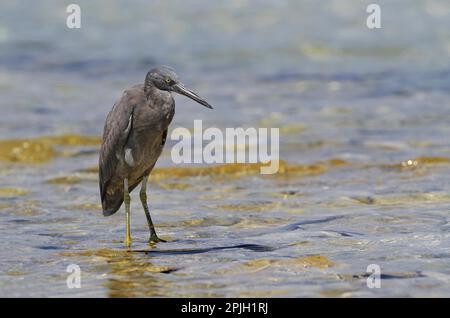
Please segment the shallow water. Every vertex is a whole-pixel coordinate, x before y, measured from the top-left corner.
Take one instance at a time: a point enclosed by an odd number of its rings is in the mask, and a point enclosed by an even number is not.
[[[384,296],[450,296],[450,140],[450,4],[446,1],[381,1],[383,28],[372,32],[365,27],[367,1],[329,1],[326,6],[318,6],[315,1],[229,1],[221,3],[170,1],[154,5],[143,1],[78,1],[82,8],[82,29],[69,31],[65,26],[65,6],[48,0],[35,5],[0,4],[0,228],[0,296],[127,297],[138,296],[365,297]],[[177,166],[170,160],[170,150],[175,141],[169,140],[149,183],[149,201],[158,233],[170,242],[148,247],[148,232],[137,194],[132,194],[132,251],[124,249],[124,211],[106,219],[101,215],[96,168],[99,143],[105,116],[124,88],[142,81],[146,71],[154,64],[174,65],[183,80],[215,106],[212,112],[178,96],[173,127],[193,127],[193,119],[203,119],[203,127],[280,127],[281,171],[277,175],[261,176],[256,165],[216,167],[204,165]],[[82,289],[68,289],[66,267],[78,263],[82,272]],[[381,289],[367,288],[367,265],[378,264],[381,268]]]

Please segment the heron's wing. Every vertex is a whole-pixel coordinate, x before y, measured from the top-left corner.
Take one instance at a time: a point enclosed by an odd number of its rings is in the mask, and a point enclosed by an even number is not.
[[[119,159],[132,129],[134,104],[131,98],[127,92],[125,92],[117,103],[113,107],[107,117],[104,129],[102,146],[101,147],[99,161],[99,181],[102,203],[105,197],[108,184],[114,175]]]
[[[161,147],[165,147],[164,146],[166,142],[168,131],[168,129],[165,129],[163,132],[161,144]]]

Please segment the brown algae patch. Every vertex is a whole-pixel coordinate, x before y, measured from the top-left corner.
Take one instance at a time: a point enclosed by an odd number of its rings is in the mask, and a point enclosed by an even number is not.
[[[24,189],[18,188],[0,188],[0,198],[8,198],[24,196],[28,195],[31,192],[29,191]]]
[[[251,216],[249,217],[241,218],[235,217],[229,218],[209,217],[199,218],[181,221],[160,223],[157,225],[160,227],[167,227],[171,228],[176,227],[198,227],[221,226],[232,226],[238,228],[257,228],[280,225],[285,224],[286,220],[281,219],[277,218],[263,218],[259,216],[255,217]]]
[[[161,223],[158,225],[161,227],[198,227],[219,226],[231,226],[237,223],[239,221],[235,219],[230,219],[214,217],[205,217],[203,218],[199,218],[173,222]]]
[[[305,213],[305,210],[301,208],[304,207],[302,204],[298,204],[294,202],[291,203],[287,201],[279,201],[275,202],[258,202],[229,204],[225,204],[214,206],[209,206],[210,208],[228,212],[232,212],[255,213],[264,212],[277,210],[281,210],[287,213],[296,215]]]
[[[102,208],[101,204],[89,203],[85,203],[81,204],[68,206],[67,210],[89,210],[98,211],[102,210]]]
[[[44,211],[40,209],[35,201],[27,201],[21,200],[23,201],[18,202],[15,204],[12,203],[0,204],[0,210],[5,214],[17,216],[25,216],[29,217],[41,215],[46,213]]]
[[[255,163],[246,164],[242,163],[234,163],[232,164],[227,164],[210,166],[194,167],[173,167],[155,168],[150,175],[150,180],[162,180],[195,177],[207,177],[211,176],[215,177],[232,178],[237,178],[255,175],[261,175],[261,167],[265,167],[269,164]],[[279,170],[277,173],[270,175],[262,175],[269,177],[273,176],[276,177],[278,176],[283,177],[310,176],[322,174],[332,167],[344,165],[345,161],[337,160],[333,160],[310,165],[290,165],[280,159],[279,164]],[[92,173],[98,173],[98,167],[91,167],[80,171],[81,172]]]
[[[312,267],[321,269],[325,269],[337,265],[326,257],[321,255],[314,255],[312,256],[308,256],[294,259],[290,260],[284,261],[283,260],[284,264],[291,265],[300,266],[305,268]]]
[[[100,139],[96,137],[72,135],[61,135],[63,136],[44,137],[25,139],[4,140],[0,142],[0,162],[34,164],[45,163],[60,155],[56,148],[58,146],[92,146],[100,144]]]
[[[117,257],[122,257],[129,254],[131,252],[127,250],[123,250],[101,249],[97,249],[95,250],[88,250],[76,252],[62,252],[57,255],[59,255],[65,257],[79,257],[77,256],[91,257],[95,256],[96,257],[110,258]]]
[[[286,224],[286,220],[284,220],[277,218],[264,218],[257,216],[259,217],[250,217],[241,219],[240,221],[233,225],[233,227],[246,229],[255,228],[269,227],[278,226],[285,224]]]
[[[332,289],[330,290],[325,290],[320,292],[320,295],[325,297],[338,298],[347,298],[352,296],[353,291],[351,290]]]
[[[283,191],[279,192],[272,192],[267,194],[267,196],[273,197],[276,198],[280,198],[284,200],[286,200],[292,198],[298,198],[303,197],[306,195],[303,193],[301,193],[297,191]]]
[[[63,252],[58,254],[59,256],[68,257],[90,257],[88,258],[96,257],[101,258],[106,260],[110,266],[110,274],[121,275],[127,275],[134,274],[141,275],[145,273],[168,273],[176,270],[176,268],[167,266],[156,266],[149,263],[147,258],[137,257],[132,251],[124,250],[100,249],[95,250],[89,250],[78,252]]]
[[[176,177],[186,177],[209,176],[228,176],[237,178],[250,175],[260,175],[261,171],[261,167],[265,167],[267,164],[253,163],[251,164],[235,163],[233,164],[228,164],[210,167],[188,168],[161,168],[157,169],[151,174],[155,178],[166,178],[171,176]],[[324,173],[327,169],[326,165],[320,164],[307,166],[299,165],[289,165],[280,159],[279,164],[279,171],[271,176],[282,176],[315,175]]]
[[[9,209],[14,207],[14,205],[12,204],[6,204],[0,203],[0,210]]]
[[[303,126],[299,126],[293,125],[291,126],[281,126],[279,129],[280,134],[283,135],[292,135],[299,134],[305,131],[305,127]]]
[[[370,196],[352,196],[354,197],[350,197],[350,199],[354,200],[360,203],[370,205],[375,204],[375,198]]]
[[[271,210],[279,206],[279,203],[273,202],[263,202],[259,203],[248,203],[230,204],[218,205],[214,208],[225,211],[242,212],[263,212]]]
[[[11,140],[9,141],[0,141],[0,161],[4,162],[13,163],[43,163],[48,161],[52,159],[56,156],[56,152],[52,146],[41,141],[37,140]]]
[[[98,166],[95,166],[91,167],[78,170],[76,171],[82,173],[94,174],[98,174],[99,171]]]
[[[254,290],[252,291],[244,291],[240,292],[237,296],[239,299],[240,297],[247,298],[258,298],[277,297],[282,297],[288,295],[289,295],[289,290],[274,290],[260,291]]]
[[[326,257],[321,255],[312,255],[298,258],[286,259],[260,259],[249,261],[245,263],[241,264],[229,269],[221,270],[216,272],[221,274],[236,273],[254,273],[262,271],[270,267],[281,267],[284,269],[293,269],[295,270],[302,269],[314,268],[323,270],[329,268],[336,266],[336,263],[331,261]]]
[[[418,157],[418,158],[410,160],[405,161],[401,163],[402,167],[416,166],[425,165],[446,164],[450,164],[450,158],[442,157]]]
[[[71,185],[78,184],[82,182],[97,182],[97,179],[98,181],[96,174],[95,176],[91,174],[85,173],[75,173],[75,174],[58,177],[51,178],[46,180],[47,185],[48,184],[61,185]]]
[[[411,169],[415,168],[432,166],[439,165],[446,165],[450,164],[450,158],[446,157],[419,157],[411,159],[410,159],[400,162],[402,163],[389,164],[379,165],[377,166],[386,169]],[[369,166],[369,168],[371,167],[373,166]]]
[[[275,260],[265,259],[259,259],[257,260],[253,260],[240,265],[239,266],[239,270],[241,271],[253,273],[256,272],[263,270],[269,267],[276,262]]]
[[[44,214],[45,213],[39,210],[35,207],[31,205],[28,206],[18,207],[14,209],[13,213],[12,214],[16,216],[23,216],[23,217],[27,216],[29,217],[36,216]]]
[[[59,177],[50,179],[45,182],[49,184],[60,185],[71,185],[78,184],[82,182],[82,179],[78,176],[66,176],[62,177]]]
[[[158,179],[177,178],[189,177],[210,176],[232,176],[237,177],[256,174],[256,173],[260,173],[261,164],[238,164],[231,164],[214,166],[206,167],[181,167],[158,168],[153,171],[151,175],[152,178],[158,180]]]
[[[59,136],[44,137],[40,138],[42,141],[51,145],[58,146],[97,146],[101,144],[101,139],[98,137],[92,136],[70,135],[63,135]]]
[[[175,190],[190,191],[195,190],[195,187],[192,185],[184,183],[170,182],[166,183],[162,182],[158,182],[157,185],[161,188],[167,190]]]
[[[27,272],[17,271],[9,271],[5,273],[9,276],[16,276],[18,277],[28,275],[28,273]]]
[[[330,166],[333,167],[340,167],[352,165],[349,162],[341,159],[335,158],[334,158],[325,162],[325,164]]]
[[[412,193],[409,195],[397,195],[399,196],[391,195],[372,197],[373,196],[364,197],[350,197],[349,199],[357,202],[362,204],[384,206],[403,205],[407,205],[424,203],[424,204],[432,202],[435,203],[443,203],[450,202],[450,195],[443,193]]]

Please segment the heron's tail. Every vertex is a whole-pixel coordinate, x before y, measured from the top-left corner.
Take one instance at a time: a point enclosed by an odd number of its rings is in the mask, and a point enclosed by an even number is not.
[[[107,193],[104,194],[102,202],[103,215],[105,216],[109,216],[115,214],[120,208],[123,202],[124,198],[124,194],[122,190],[118,190],[113,194],[112,195]],[[129,187],[129,192],[131,193],[142,180],[142,177],[138,179]]]
[[[123,194],[117,194],[113,196],[107,195],[105,196],[103,201],[102,202],[103,215],[105,216],[109,216],[115,214],[120,208],[123,202]]]

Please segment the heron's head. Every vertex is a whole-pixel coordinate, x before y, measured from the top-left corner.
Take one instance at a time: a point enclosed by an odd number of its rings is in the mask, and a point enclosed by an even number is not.
[[[178,76],[171,67],[164,66],[160,66],[149,71],[146,77],[145,82],[145,86],[153,86],[161,90],[178,93],[188,97],[208,108],[212,109],[213,107],[199,96],[191,90],[185,87],[180,81]]]

